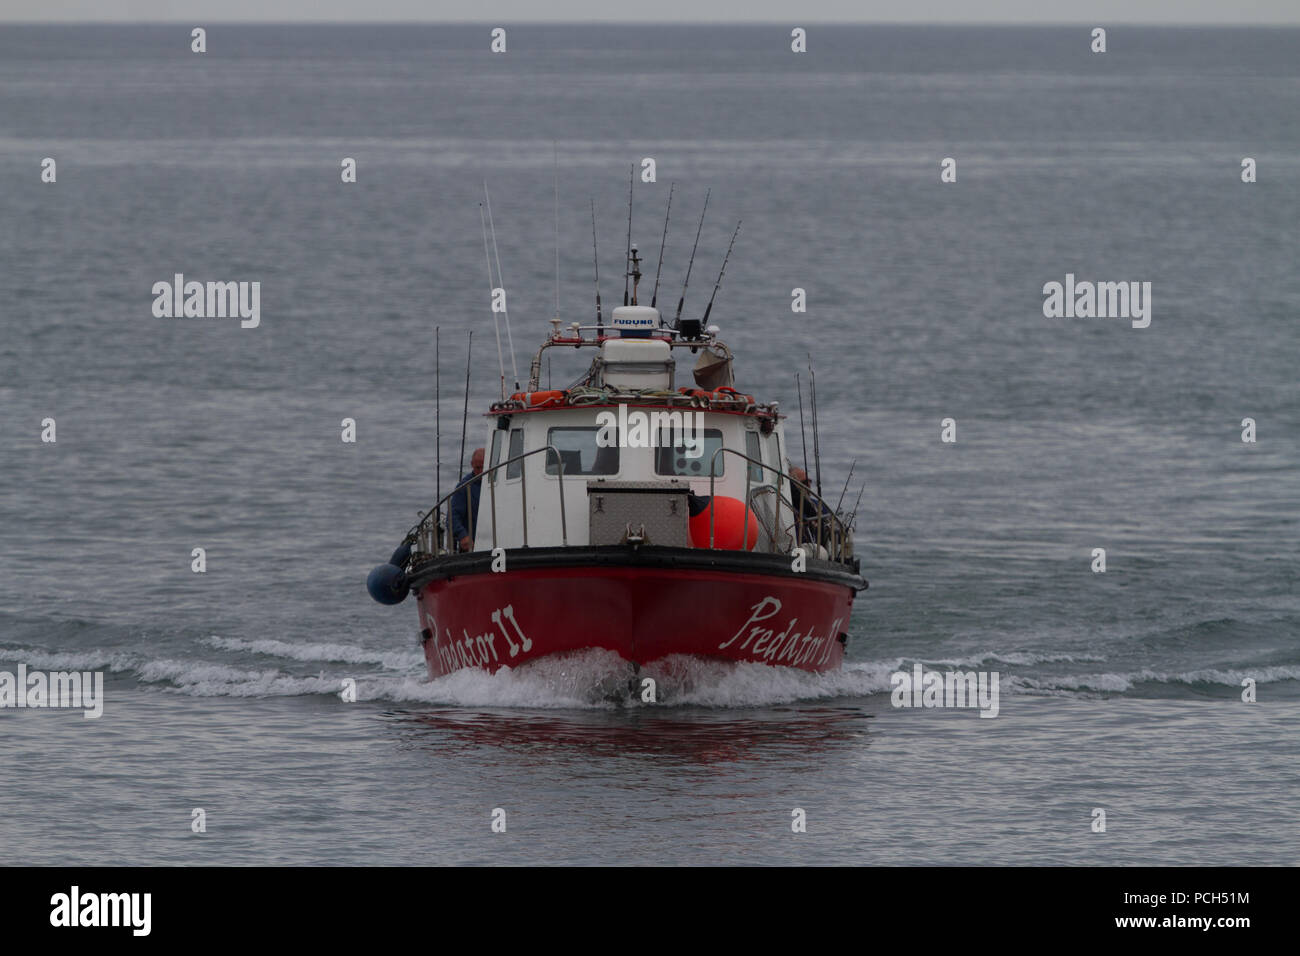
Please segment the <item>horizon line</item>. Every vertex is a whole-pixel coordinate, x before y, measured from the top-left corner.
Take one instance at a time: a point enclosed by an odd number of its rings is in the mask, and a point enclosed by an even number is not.
[[[50,19],[7,19],[0,15],[0,25],[47,26],[80,26],[103,25],[136,26],[167,26],[181,24],[200,26],[206,23],[239,26],[468,26],[561,27],[614,26],[644,27],[649,26],[724,26],[730,28],[792,27],[807,24],[842,26],[1000,28],[1013,27],[1040,28],[1054,27],[1089,28],[1101,26],[1109,29],[1113,26],[1170,29],[1217,28],[1241,29],[1270,28],[1300,29],[1300,18],[1294,21],[1222,21],[1216,20],[1169,22],[1104,18],[1093,20],[1029,20],[1021,19],[966,21],[851,20],[807,18],[783,20],[751,20],[742,22],[706,19],[694,20],[637,20],[586,18],[581,20],[445,19],[352,19],[302,18],[290,20],[257,20],[202,17],[157,19],[108,19],[86,18]]]

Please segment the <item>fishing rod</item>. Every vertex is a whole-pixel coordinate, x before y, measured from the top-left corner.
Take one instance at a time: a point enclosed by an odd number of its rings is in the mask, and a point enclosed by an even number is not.
[[[834,512],[838,514],[855,468],[857,459],[855,458],[852,462],[843,488]]]
[[[591,203],[593,238],[593,258],[595,269],[595,287],[597,318],[597,328],[602,330],[603,324],[599,283],[598,257],[597,250],[596,223],[594,205],[594,198],[592,198]]]
[[[440,327],[435,326],[435,393],[436,461],[436,496],[435,501],[441,502],[441,469],[440,412]]]
[[[853,529],[857,514],[865,487],[866,482],[864,480],[853,509],[848,520],[847,525],[851,531]]]
[[[806,433],[804,421],[804,415],[802,393],[799,373],[796,373],[796,385],[798,394],[800,426],[803,455],[803,469],[805,476],[805,483],[807,482],[808,466]]]
[[[815,385],[815,374],[809,353],[810,391],[811,414],[814,437],[814,465],[816,469],[816,490],[819,504],[822,500],[822,489],[819,444],[818,412]]]
[[[655,307],[657,303],[657,293],[659,285],[668,228],[672,197],[675,186],[675,182],[670,184],[670,189],[664,223],[663,235],[661,239],[661,249],[656,272],[655,283],[652,295],[652,300],[651,307]]]
[[[469,396],[472,347],[472,330],[470,328],[467,341],[466,381],[465,388],[465,398],[460,450],[460,456],[457,475],[458,479],[463,472],[465,442],[466,438],[467,426],[468,400]]]
[[[739,220],[730,242],[718,278],[701,322],[701,326],[707,329],[707,324],[713,303],[720,286],[730,254],[741,225]]]
[[[706,193],[706,197],[691,256],[681,296],[679,302],[674,322],[674,327],[680,328],[680,318],[684,303],[684,298],[686,293],[699,239],[709,200],[711,190]]]
[[[798,373],[796,373],[796,385],[798,394],[801,437],[803,456],[803,470],[804,478],[800,485],[799,491],[800,497],[800,506],[797,518],[800,539],[802,539],[806,526],[805,512],[809,502],[809,493],[808,486],[810,479],[808,473],[807,439],[804,421],[804,415],[801,383]],[[820,538],[821,509],[819,500],[819,505],[817,513],[818,531],[818,538]]]
[[[519,391],[520,387],[516,356],[513,344],[511,325],[508,312],[508,296],[504,295],[505,287],[499,257],[487,185],[485,180],[484,185],[485,197],[487,204],[488,225],[491,230],[493,250],[496,262],[498,285],[503,291],[503,313],[507,331],[508,347],[511,354],[515,390]],[[504,399],[504,383],[502,389],[502,396]]]
[[[633,187],[635,175],[635,163],[630,167],[629,184],[628,217],[627,242],[625,256],[625,263],[631,259],[632,251],[631,236],[632,218]],[[632,273],[625,268],[625,275],[624,306],[629,305],[629,290],[628,281]]]
[[[490,302],[491,308],[491,300],[495,295],[496,286],[494,284],[491,259],[488,248],[487,231],[486,222],[484,216],[483,204],[479,204],[485,250],[485,259],[489,270]],[[498,353],[500,377],[500,396],[503,401],[505,397],[504,390],[504,367],[499,330],[499,322],[494,307],[492,313]]]
[[[468,332],[467,349],[465,394],[460,447],[460,457],[457,474],[457,483],[463,473],[465,443],[466,443],[467,424],[472,348],[472,328]],[[450,511],[454,504],[453,500],[449,506],[448,522],[447,526],[449,539],[452,534],[451,529],[452,525]],[[452,551],[451,544],[449,540],[447,550]],[[467,504],[469,501],[469,490],[467,486]]]

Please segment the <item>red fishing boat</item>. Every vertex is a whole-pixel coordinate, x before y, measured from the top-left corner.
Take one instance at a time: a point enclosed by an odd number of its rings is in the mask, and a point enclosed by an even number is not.
[[[557,317],[531,363],[527,388],[504,397],[487,409],[483,470],[437,503],[410,532],[389,563],[373,570],[367,587],[384,604],[416,596],[421,640],[431,679],[465,668],[517,667],[540,657],[598,648],[612,651],[637,666],[680,654],[825,672],[842,664],[855,594],[867,587],[853,553],[852,519],[821,503],[806,474],[789,464],[784,421],[777,404],[736,388],[732,352],[707,323],[713,300],[701,319],[665,320],[656,307],[637,305],[640,260],[630,238],[627,303],[604,318],[598,303],[596,325],[562,327]],[[576,350],[592,358],[587,372],[569,388],[541,389],[540,370],[549,350]],[[471,540],[458,540],[451,527],[451,508],[470,514],[476,484],[478,501]],[[690,384],[680,384],[682,360],[690,362]]]

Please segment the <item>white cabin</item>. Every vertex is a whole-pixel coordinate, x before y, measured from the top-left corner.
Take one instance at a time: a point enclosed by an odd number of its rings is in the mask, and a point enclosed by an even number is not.
[[[487,440],[474,549],[507,548],[568,545],[613,544],[618,540],[592,540],[590,497],[608,487],[614,491],[632,484],[685,488],[699,496],[721,495],[744,501],[747,493],[762,526],[772,514],[777,495],[783,499],[779,527],[790,528],[794,520],[788,479],[777,480],[785,467],[784,439],[779,423],[764,433],[759,419],[752,415],[628,402],[526,411],[495,416]],[[733,449],[762,464],[754,464],[719,448]],[[556,451],[564,469],[561,476],[554,454],[544,451],[549,445]],[[786,543],[777,535],[784,552],[794,547],[793,535]],[[678,430],[681,419],[690,418],[689,426]],[[562,486],[564,498],[562,529],[560,498]],[[710,467],[716,475],[711,487]],[[614,440],[602,448],[601,440]]]
[[[654,308],[633,305],[615,308],[607,326],[559,328],[559,319],[532,362],[529,390],[492,405],[473,549],[636,544],[692,546],[687,527],[689,494],[747,500],[759,524],[758,551],[788,553],[797,545],[784,433],[776,405],[761,403],[732,389],[731,352],[697,321],[670,331]],[[569,390],[538,391],[542,353],[549,348],[591,349],[595,354],[587,375]],[[694,387],[678,387],[677,355],[694,359]]]

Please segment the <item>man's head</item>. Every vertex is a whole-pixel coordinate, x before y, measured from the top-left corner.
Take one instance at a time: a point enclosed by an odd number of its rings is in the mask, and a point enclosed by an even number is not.
[[[790,474],[794,479],[802,484],[807,484],[807,476],[805,470],[797,466],[795,466],[790,468]]]
[[[485,454],[484,448],[480,447],[473,452],[471,460],[472,470],[474,474],[480,474],[483,470]]]

